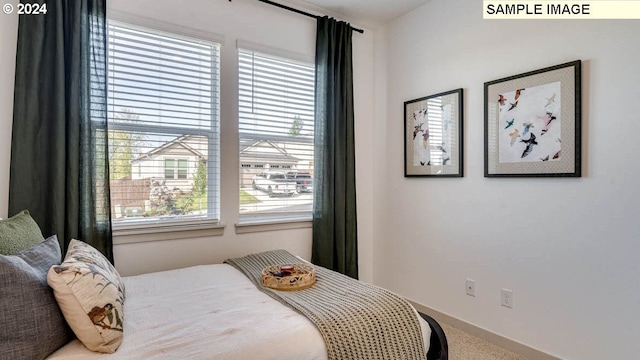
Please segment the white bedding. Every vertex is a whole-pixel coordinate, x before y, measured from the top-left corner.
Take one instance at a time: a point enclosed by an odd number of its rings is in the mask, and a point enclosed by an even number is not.
[[[102,354],[89,351],[78,340],[74,340],[50,356],[47,360],[136,359],[193,359],[256,360],[260,359],[295,360],[311,359],[326,360],[327,356],[322,337],[313,324],[302,315],[261,292],[242,274],[231,266],[224,264],[200,266],[123,278],[126,288],[124,334],[124,339],[116,354]],[[427,323],[418,316],[421,324],[426,350],[429,345],[430,329]]]

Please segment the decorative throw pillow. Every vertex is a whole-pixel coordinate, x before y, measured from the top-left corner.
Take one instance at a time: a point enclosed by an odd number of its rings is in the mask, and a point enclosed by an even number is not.
[[[68,250],[64,260],[59,266],[52,266],[48,273],[48,283],[53,288],[55,296],[67,322],[80,341],[90,350],[105,353],[112,353],[116,351],[122,342],[123,334],[123,323],[124,285],[119,274],[107,259],[98,250],[83,242],[75,239],[70,242]]]
[[[61,255],[60,246],[55,235],[17,255],[10,256],[0,255],[0,345],[0,359],[43,359],[72,339],[72,333],[68,327],[55,299],[52,290],[47,284],[47,272],[51,266],[60,264]]]
[[[25,210],[8,219],[0,220],[0,254],[5,255],[15,255],[42,242],[44,238],[40,229],[27,210]]]

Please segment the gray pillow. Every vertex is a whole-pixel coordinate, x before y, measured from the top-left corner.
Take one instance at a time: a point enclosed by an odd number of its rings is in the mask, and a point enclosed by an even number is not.
[[[2,292],[0,299],[0,334],[0,359],[43,359],[72,339],[72,334],[54,297],[52,289],[47,285],[47,272],[52,265],[59,265],[61,261],[61,250],[55,234],[39,244],[16,255],[10,256],[0,255],[0,288]]]
[[[8,219],[0,220],[0,255],[15,255],[37,244],[42,242],[44,238],[40,229],[37,224],[30,215],[28,211],[25,210]]]

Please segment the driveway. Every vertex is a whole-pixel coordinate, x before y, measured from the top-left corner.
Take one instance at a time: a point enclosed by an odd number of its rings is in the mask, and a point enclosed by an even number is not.
[[[289,212],[312,211],[313,193],[295,193],[291,196],[275,196],[270,198],[267,193],[259,190],[255,190],[251,188],[241,188],[247,193],[257,198],[259,202],[248,204],[240,204],[240,213],[245,214],[255,212],[272,211],[281,212]]]

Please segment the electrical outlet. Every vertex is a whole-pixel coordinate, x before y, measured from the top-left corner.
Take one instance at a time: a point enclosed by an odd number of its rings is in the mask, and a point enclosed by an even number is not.
[[[471,279],[466,279],[466,294],[470,296],[474,296],[475,298],[475,280]]]
[[[513,308],[513,294],[512,290],[511,290],[503,288],[501,290],[501,305],[509,308]]]

